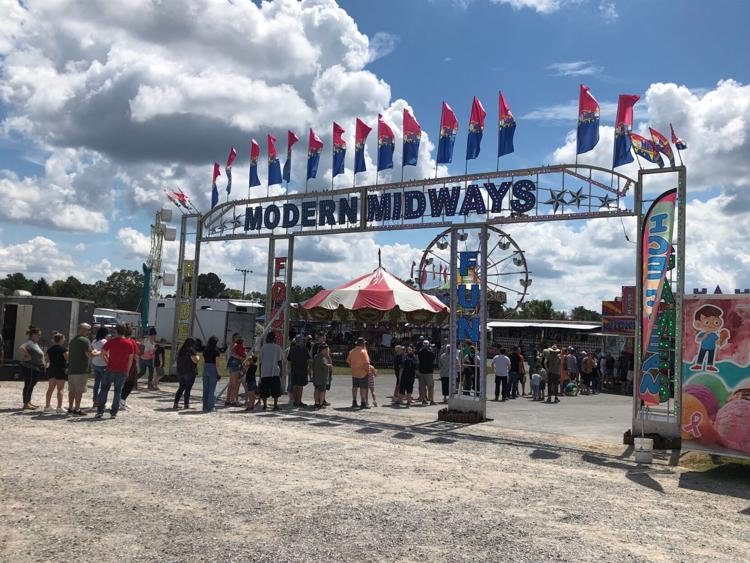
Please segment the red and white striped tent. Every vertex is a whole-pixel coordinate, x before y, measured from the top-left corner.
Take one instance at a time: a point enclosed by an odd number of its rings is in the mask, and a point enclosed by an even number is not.
[[[323,290],[305,302],[295,306],[299,317],[307,320],[324,321],[338,320],[344,322],[352,320],[368,323],[388,322],[392,323],[407,322],[414,324],[441,324],[448,319],[448,307],[437,298],[414,289],[380,266],[372,272],[331,290]]]

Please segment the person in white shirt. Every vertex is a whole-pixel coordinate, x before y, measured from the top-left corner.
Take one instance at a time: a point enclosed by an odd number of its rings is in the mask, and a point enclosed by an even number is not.
[[[94,408],[98,408],[98,399],[103,377],[106,371],[107,363],[106,358],[101,354],[104,344],[106,344],[109,334],[108,330],[104,327],[99,327],[95,336],[94,342],[92,344],[92,349],[95,353],[91,361],[94,374],[93,403]]]
[[[495,373],[495,401],[500,400],[501,395],[504,402],[508,397],[508,377],[511,364],[510,358],[506,354],[505,349],[501,349],[497,355],[492,359],[491,364]]]

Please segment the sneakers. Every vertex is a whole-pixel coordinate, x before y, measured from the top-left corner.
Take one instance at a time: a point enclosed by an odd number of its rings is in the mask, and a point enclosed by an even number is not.
[[[719,369],[712,365],[710,365],[706,367],[706,371],[713,372],[715,372],[714,373],[719,371]]]
[[[558,403],[560,402],[559,398],[555,397],[554,403]]]
[[[96,419],[102,419],[103,416],[102,413],[96,413],[94,417]]]
[[[435,406],[436,404],[436,402],[434,401],[430,401],[430,406]]]
[[[352,408],[358,408],[358,404],[356,400],[353,400],[352,403]]]
[[[62,407],[58,407],[55,409],[55,413],[59,415],[62,414],[66,414],[66,412]]]
[[[369,403],[363,403],[360,405],[360,409],[363,410],[368,409],[371,407],[367,404]]]
[[[50,406],[46,407],[43,410],[44,413],[51,413],[53,412],[53,408]]]
[[[374,401],[373,404],[374,407],[378,407],[377,401]]]
[[[120,404],[120,410],[128,410],[129,408],[126,403],[125,401],[121,401]]]

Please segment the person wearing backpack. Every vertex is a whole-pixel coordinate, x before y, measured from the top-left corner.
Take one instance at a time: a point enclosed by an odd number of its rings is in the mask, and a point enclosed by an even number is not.
[[[562,362],[561,351],[554,342],[551,347],[543,351],[543,360],[547,373],[548,393],[546,403],[552,403],[552,397],[554,394],[554,403],[559,403],[559,391],[561,367]]]

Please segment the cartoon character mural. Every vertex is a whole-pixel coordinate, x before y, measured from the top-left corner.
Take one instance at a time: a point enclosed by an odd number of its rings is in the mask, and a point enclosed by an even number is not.
[[[682,375],[681,428],[683,448],[704,450],[723,455],[750,456],[750,295],[687,295],[683,302],[683,352]]]

